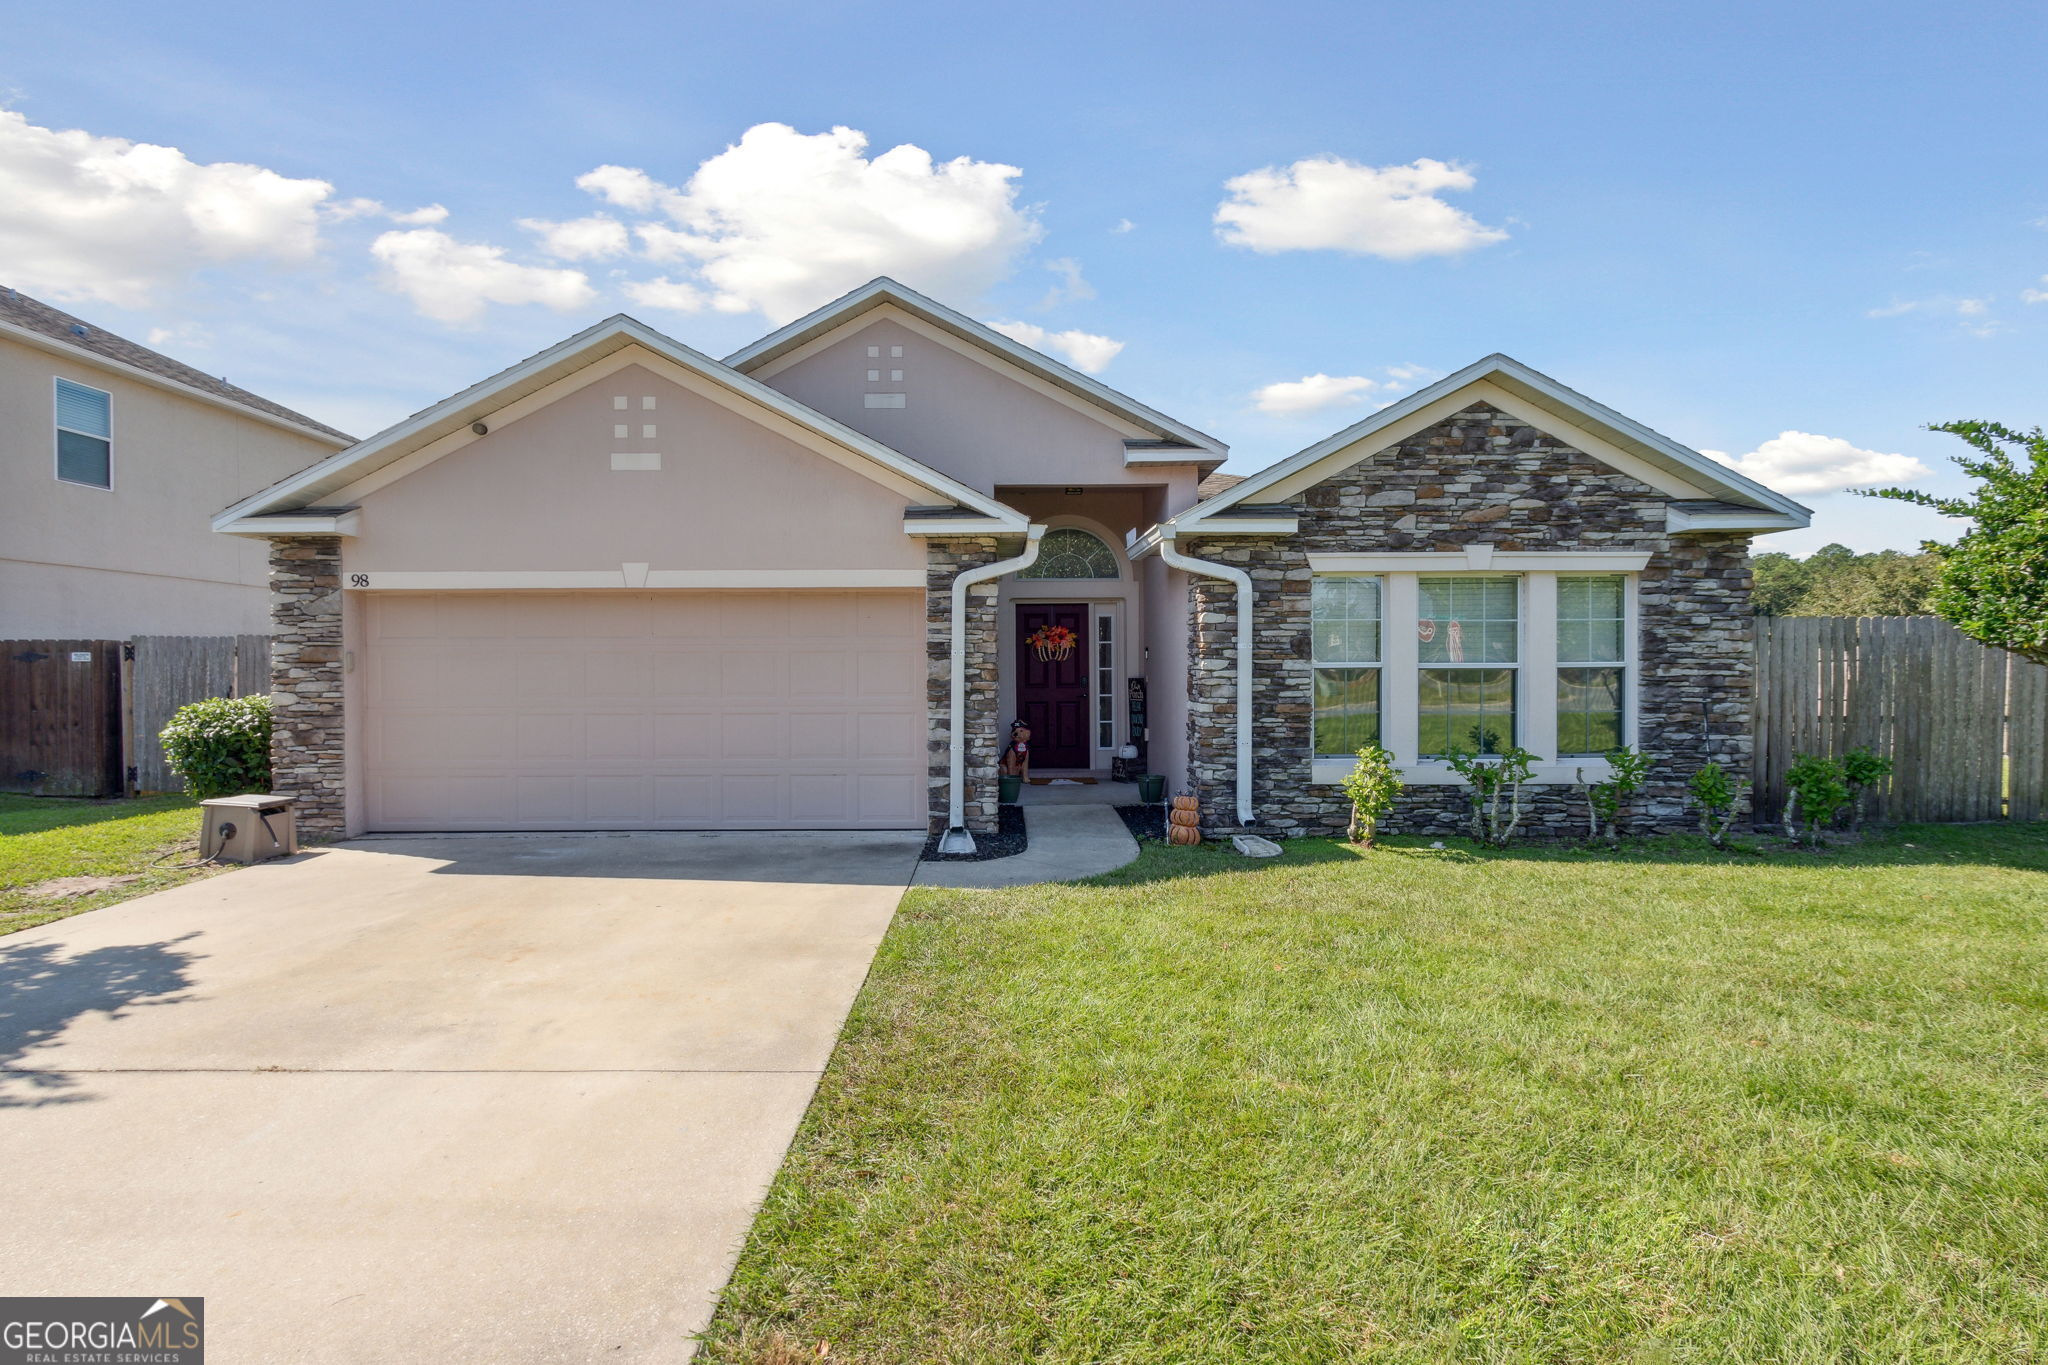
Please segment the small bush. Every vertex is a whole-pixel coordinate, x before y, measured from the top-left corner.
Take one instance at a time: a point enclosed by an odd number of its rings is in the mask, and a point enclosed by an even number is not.
[[[1651,765],[1648,757],[1633,746],[1621,746],[1609,751],[1605,756],[1610,766],[1610,779],[1599,783],[1585,783],[1582,768],[1578,775],[1587,797],[1589,809],[1589,838],[1605,837],[1610,844],[1618,844],[1620,820],[1629,798],[1641,790]]]
[[[1357,751],[1357,762],[1352,771],[1343,779],[1342,788],[1353,807],[1348,832],[1349,839],[1370,848],[1374,846],[1378,822],[1395,804],[1403,785],[1401,775],[1389,752],[1376,744],[1368,744]]]
[[[1514,835],[1521,818],[1522,785],[1532,778],[1535,755],[1517,745],[1509,748],[1492,761],[1453,745],[1443,755],[1448,765],[1465,779],[1473,840],[1494,847],[1505,847]],[[1508,809],[1503,813],[1501,803],[1504,792],[1508,799]]]
[[[1818,844],[1824,831],[1851,800],[1851,793],[1842,764],[1829,756],[1800,755],[1787,770],[1784,780],[1788,793],[1784,815],[1786,836],[1796,842],[1800,839],[1799,816],[1805,815],[1808,842]]]
[[[1725,848],[1729,831],[1735,820],[1737,799],[1743,785],[1740,778],[1732,778],[1719,762],[1709,761],[1688,780],[1688,787],[1692,802],[1700,811],[1701,829],[1715,848]]]
[[[236,698],[212,698],[182,706],[159,736],[171,769],[184,780],[189,795],[200,800],[229,795],[268,792],[271,780],[269,753],[272,724],[269,696],[257,695]]]
[[[1864,745],[1847,751],[1842,760],[1843,777],[1850,793],[1850,827],[1852,832],[1861,830],[1865,816],[1865,799],[1868,792],[1892,774],[1893,768],[1892,760],[1878,755]]]

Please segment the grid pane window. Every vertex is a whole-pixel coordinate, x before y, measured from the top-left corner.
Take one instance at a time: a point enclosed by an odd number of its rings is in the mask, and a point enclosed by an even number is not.
[[[1419,580],[1418,645],[1420,663],[1513,664],[1519,657],[1519,580],[1513,577],[1424,577]]]
[[[58,378],[55,384],[56,469],[59,480],[103,488],[110,487],[111,421],[109,393]]]
[[[1623,669],[1616,667],[1580,668],[1559,667],[1558,671],[1557,726],[1559,755],[1598,755],[1623,745],[1622,709]]]
[[[1558,647],[1557,704],[1558,752],[1562,756],[1602,754],[1625,743],[1624,709],[1626,694],[1626,578],[1621,575],[1563,575],[1558,578]]]
[[[1348,757],[1367,744],[1380,742],[1380,664],[1382,643],[1382,585],[1380,579],[1365,577],[1316,577],[1311,584],[1311,633],[1314,686],[1313,742],[1316,756]]]
[[[1113,617],[1107,613],[1097,616],[1096,649],[1096,674],[1098,746],[1106,749],[1114,746],[1114,706],[1115,702],[1114,671]]]
[[[1425,756],[1441,756],[1453,747],[1482,754],[1501,754],[1516,743],[1515,670],[1511,668],[1422,668],[1419,673],[1418,701],[1419,721],[1419,751]]]
[[[1101,539],[1084,530],[1064,528],[1047,532],[1041,539],[1038,560],[1016,574],[1019,579],[1117,579],[1119,574],[1115,553]]]

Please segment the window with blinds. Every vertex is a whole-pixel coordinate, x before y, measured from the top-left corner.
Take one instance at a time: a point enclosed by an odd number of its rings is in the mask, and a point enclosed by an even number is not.
[[[59,378],[55,382],[55,419],[56,475],[59,480],[99,488],[111,487],[111,426],[110,395],[106,392]]]

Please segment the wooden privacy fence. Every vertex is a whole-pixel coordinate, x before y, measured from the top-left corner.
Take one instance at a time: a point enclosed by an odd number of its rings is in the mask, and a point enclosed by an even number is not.
[[[122,645],[120,641],[63,639],[0,642],[0,791],[57,796],[101,796],[122,790]]]
[[[157,736],[180,706],[210,697],[245,695],[269,690],[269,636],[141,636],[129,641],[0,641],[0,791],[67,796],[112,796],[128,791],[176,791],[183,785],[169,770]]]
[[[1893,760],[1894,774],[1869,803],[1872,817],[1892,821],[2034,820],[2048,817],[2048,668],[1977,643],[1935,616],[1897,617],[1783,617],[1757,619],[1757,727],[1753,774],[1757,817],[1771,820],[1783,813],[1785,772],[1800,754],[1839,756],[1861,745]]]
[[[179,708],[196,700],[269,691],[269,638],[266,634],[231,636],[139,636],[132,639],[128,713],[130,718],[132,789],[143,791],[177,791],[183,783],[170,771],[157,736]]]

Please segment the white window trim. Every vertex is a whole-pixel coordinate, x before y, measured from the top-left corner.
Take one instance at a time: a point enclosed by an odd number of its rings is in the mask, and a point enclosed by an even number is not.
[[[1556,750],[1557,631],[1556,580],[1559,573],[1622,573],[1624,577],[1624,734],[1629,745],[1638,742],[1640,697],[1638,579],[1635,572],[1606,561],[1625,558],[1646,565],[1648,555],[1523,554],[1514,560],[1543,559],[1542,568],[1504,567],[1505,555],[1492,555],[1484,565],[1472,565],[1465,554],[1453,553],[1405,556],[1310,556],[1314,573],[1372,573],[1382,577],[1381,739],[1408,785],[1462,785],[1463,779],[1445,761],[1419,759],[1419,648],[1415,629],[1421,576],[1455,572],[1521,575],[1520,657],[1516,669],[1519,745],[1536,755],[1531,781],[1541,785],[1605,780],[1612,772],[1606,759],[1560,758]],[[1311,784],[1335,785],[1350,772],[1354,760],[1312,757]],[[1383,566],[1366,571],[1349,567],[1355,561],[1375,561]],[[1407,561],[1400,567],[1383,567],[1390,557]]]
[[[114,418],[111,392],[61,375],[52,378],[52,442],[51,447],[53,476],[60,482],[73,486],[105,492],[113,492],[115,479],[114,456]],[[92,439],[105,441],[108,449],[108,475],[106,484],[96,484],[67,478],[62,474],[60,433],[66,431]],[[107,433],[105,437],[65,427],[57,420],[59,383],[67,383],[103,396],[106,400],[108,416]]]
[[[1123,650],[1122,629],[1117,603],[1101,602],[1090,605],[1090,639],[1091,747],[1097,753],[1112,753],[1120,747],[1122,727],[1118,713],[1118,693],[1117,680],[1121,671],[1118,666]],[[1109,679],[1106,693],[1101,680],[1103,666],[1100,661],[1102,625],[1106,622],[1110,625],[1109,648]],[[1102,710],[1106,696],[1110,739],[1106,744],[1101,741]]]
[[[1639,679],[1638,675],[1639,629],[1636,581],[1633,575],[1624,575],[1623,593],[1622,658],[1609,661],[1560,661],[1553,657],[1552,667],[1620,667],[1623,671],[1623,690],[1621,724],[1623,747],[1632,746],[1638,743],[1638,713]],[[1560,756],[1558,762],[1579,766],[1588,756]],[[1555,745],[1555,702],[1549,710],[1553,730],[1552,741]],[[1603,759],[1599,759],[1600,770],[1605,773],[1609,767]],[[1554,624],[1555,614],[1553,598],[1552,620]],[[1574,577],[1583,571],[1573,571]]]

